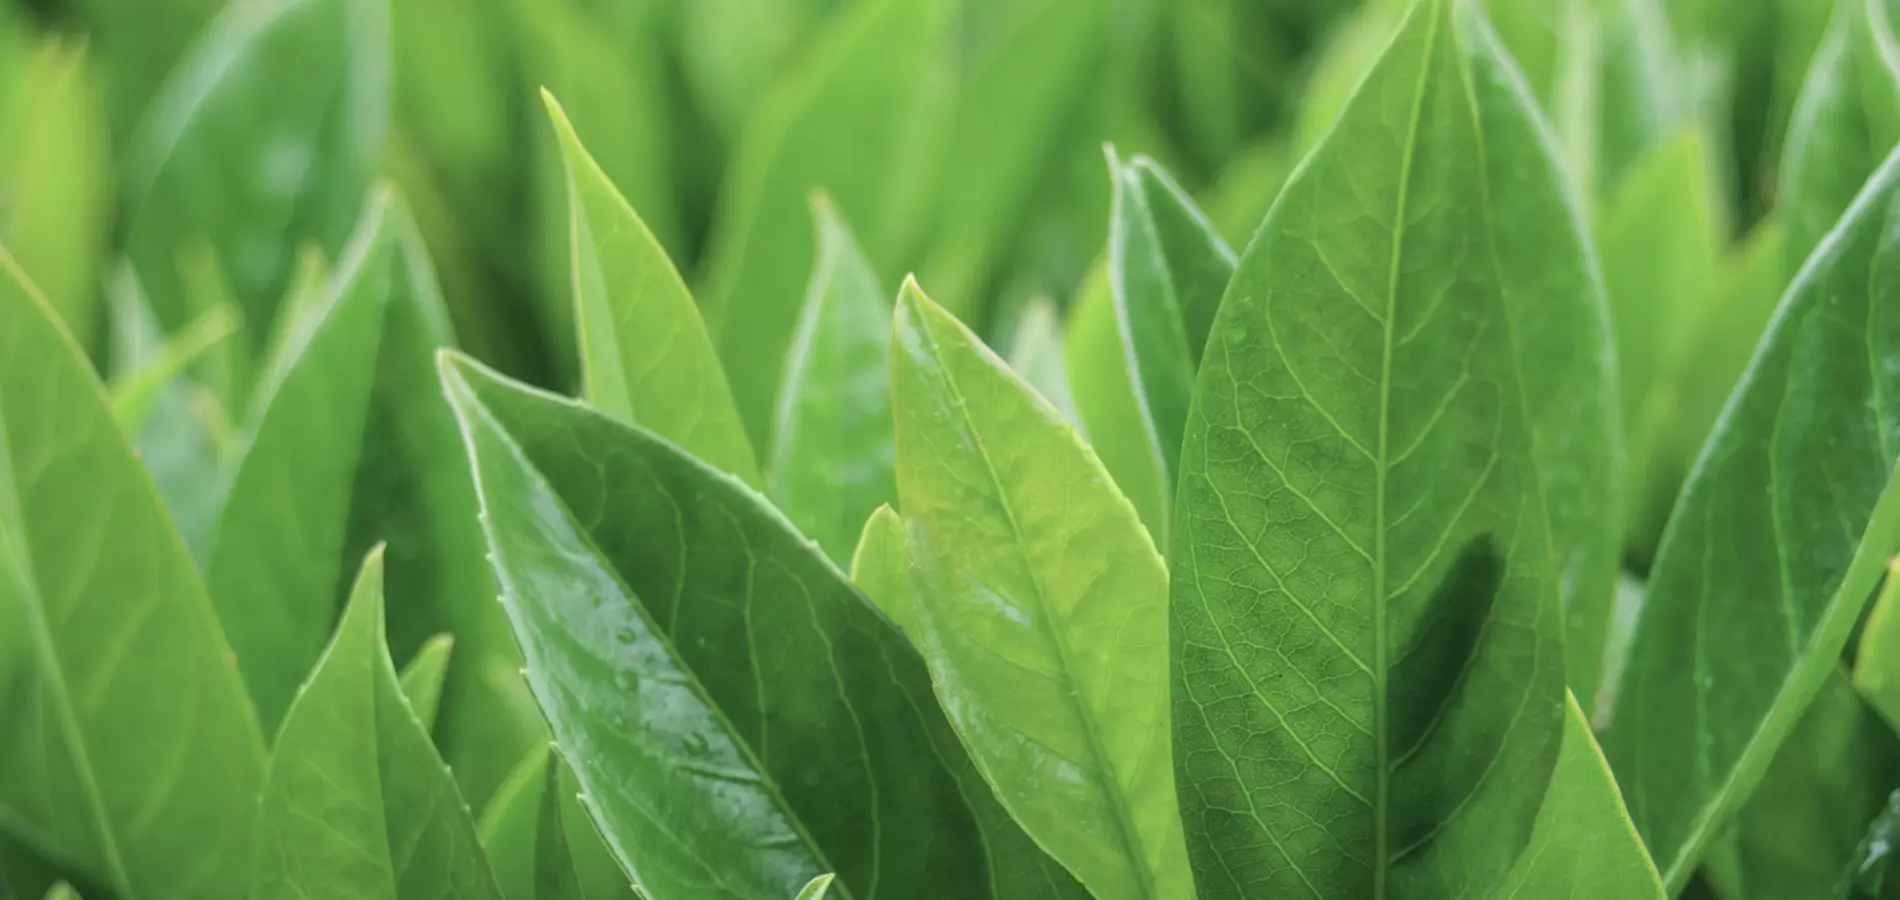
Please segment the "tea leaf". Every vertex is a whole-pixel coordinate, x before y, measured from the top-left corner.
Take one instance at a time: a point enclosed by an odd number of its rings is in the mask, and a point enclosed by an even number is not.
[[[860,523],[880,504],[895,498],[889,387],[890,303],[852,234],[828,199],[817,193],[812,200],[818,251],[780,384],[775,416],[775,441],[766,473],[771,498],[801,531],[815,540],[835,562],[847,563]]]
[[[1788,271],[1796,270],[1835,225],[1900,136],[1900,55],[1888,5],[1882,0],[1838,0],[1821,43],[1809,63],[1792,113],[1779,176],[1781,198],[1777,212],[1786,228],[1785,260]]]
[[[912,608],[910,562],[906,529],[902,518],[888,505],[880,505],[866,521],[851,560],[850,579],[869,600],[907,635],[915,635],[914,612]]]
[[[636,900],[639,896],[579,801],[573,773],[544,745],[534,748],[497,791],[481,818],[480,827],[483,843],[505,897],[515,900],[548,900],[546,889],[564,890],[564,870],[581,892],[577,896],[594,900]],[[554,849],[550,828],[560,828],[559,849]],[[557,817],[550,813],[551,804],[560,811]]]
[[[264,789],[251,896],[259,900],[329,898],[375,900],[445,896],[500,899],[501,894],[481,850],[470,815],[449,772],[431,745],[427,730],[407,701],[384,640],[383,557],[377,548],[365,559],[336,634],[284,717]]]
[[[1168,757],[1165,624],[1167,571],[1129,502],[1116,491],[1100,463],[1054,410],[956,320],[906,281],[898,302],[892,375],[899,494],[911,527],[912,623],[947,713],[999,798],[1029,833],[1098,897],[1175,897],[1192,890]]]
[[[427,729],[433,728],[449,666],[454,640],[453,636],[445,633],[436,636],[424,643],[422,647],[400,672],[399,679],[403,694],[422,725]]]
[[[1528,841],[1563,738],[1565,609],[1582,630],[1605,628],[1617,549],[1617,510],[1600,485],[1616,482],[1616,419],[1603,303],[1573,205],[1525,89],[1471,3],[1418,2],[1335,126],[1287,185],[1241,261],[1212,329],[1188,422],[1175,520],[1172,641],[1177,776],[1200,896],[1451,897],[1498,891]]]
[[[1618,701],[1603,741],[1633,816],[1672,890],[1683,886],[1715,831],[1738,810],[1827,676],[1880,572],[1882,558],[1900,544],[1900,502],[1891,497],[1900,411],[1888,408],[1900,391],[1900,369],[1885,362],[1898,353],[1886,301],[1895,263],[1889,231],[1900,183],[1900,157],[1893,157],[1879,171],[1795,280],[1683,490],[1655,560]]]
[[[1171,488],[1157,445],[1149,438],[1126,345],[1122,336],[1105,266],[1097,266],[1084,281],[1072,305],[1065,343],[1069,379],[1081,428],[1088,436],[1089,443],[1121,491],[1138,511],[1141,520],[1152,536],[1164,535],[1168,519]]]
[[[543,96],[566,163],[571,220],[572,282],[579,323],[586,397],[607,414],[644,425],[721,469],[756,485],[759,481],[757,465],[715,351],[686,286],[651,232],[583,147],[557,101],[544,91]]]
[[[0,660],[0,672],[20,664],[0,712],[0,801],[11,822],[34,830],[37,843],[56,850],[125,900],[237,900],[244,892],[245,862],[265,763],[262,735],[198,575],[148,476],[140,467],[85,356],[11,257],[0,251],[0,441],[0,611],[25,656]]]

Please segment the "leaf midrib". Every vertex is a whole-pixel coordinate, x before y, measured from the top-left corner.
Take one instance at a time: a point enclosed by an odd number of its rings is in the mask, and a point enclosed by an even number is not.
[[[1110,799],[1119,838],[1136,874],[1140,877],[1144,896],[1159,898],[1156,877],[1129,813],[1130,802],[1091,712],[1083,703],[1077,690],[1064,692],[1071,700],[1089,743],[1091,753],[1103,773],[1110,776],[1104,780]],[[930,354],[943,374],[941,380],[956,402],[957,417],[971,435],[977,434],[976,425],[969,417],[967,400],[952,377],[936,336],[926,316],[920,314],[917,319],[928,341]],[[1023,560],[1038,605],[1045,614],[1038,617],[1039,629],[1054,648],[1065,676],[1073,681],[1073,669],[1067,648],[1050,619],[1051,608],[1040,580],[1027,560]],[[975,442],[985,472],[989,478],[1017,546],[1022,547],[1026,542],[1006,489],[981,440]],[[998,366],[1007,378],[1016,378],[1005,366]]]
[[[1410,183],[1424,102],[1431,80],[1441,21],[1439,8],[1417,7],[1414,15],[1432,15],[1427,30],[1421,65],[1402,154],[1389,267],[1387,305],[1382,323],[1383,335],[1374,503],[1375,517],[1373,589],[1374,595],[1374,651],[1373,656],[1375,757],[1373,895],[1376,900],[1387,897],[1389,843],[1388,816],[1390,786],[1389,757],[1389,720],[1387,689],[1388,625],[1386,508],[1388,496],[1389,416],[1396,317]]]

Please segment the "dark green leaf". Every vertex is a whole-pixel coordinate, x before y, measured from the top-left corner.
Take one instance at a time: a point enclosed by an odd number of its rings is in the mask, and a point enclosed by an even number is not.
[[[333,257],[349,237],[371,176],[383,153],[389,106],[388,0],[260,0],[229,4],[167,79],[127,152],[126,194],[128,209],[126,251],[143,278],[159,317],[169,330],[189,318],[178,268],[179,246],[194,240],[207,241],[230,279],[254,343],[265,339],[301,243],[315,240]]]
[[[262,796],[260,830],[252,874],[253,900],[334,898],[356,900],[451,897],[500,899],[501,895],[481,849],[471,817],[448,770],[436,754],[425,727],[406,700],[384,639],[383,557],[379,547],[367,556],[335,635],[285,715]]]
[[[1837,0],[1826,34],[1808,66],[1792,113],[1779,176],[1780,201],[1777,210],[1787,231],[1784,257],[1788,271],[1795,271],[1834,226],[1900,136],[1900,52],[1886,0]]]
[[[889,386],[890,302],[845,222],[824,194],[813,194],[817,255],[786,361],[774,418],[775,440],[765,474],[771,498],[789,519],[839,563],[847,562],[860,524],[879,504],[895,498]]]
[[[11,258],[0,250],[0,624],[21,626],[29,666],[14,679],[0,714],[0,805],[9,821],[33,830],[35,844],[56,850],[125,900],[235,900],[243,894],[245,859],[264,767],[264,741],[198,575],[151,482],[135,458],[83,353]]]
[[[1900,739],[1857,693],[1846,674],[1837,670],[1805,712],[1722,840],[1733,843],[1732,868],[1708,867],[1711,880],[1724,900],[1812,900],[1821,886],[1834,884],[1850,866],[1868,823],[1884,809],[1886,796],[1900,786]]]
[[[1448,897],[1495,893],[1528,840],[1564,734],[1564,606],[1586,631],[1604,629],[1617,558],[1616,506],[1601,486],[1618,482],[1606,315],[1577,216],[1525,89],[1470,2],[1418,2],[1335,126],[1285,188],[1242,260],[1213,327],[1188,423],[1172,554],[1175,749],[1189,843],[1201,896]]]
[[[1831,670],[1879,574],[1882,558],[1900,544],[1900,501],[1889,495],[1899,443],[1900,412],[1890,406],[1900,394],[1900,335],[1889,289],[1900,268],[1890,231],[1900,189],[1900,156],[1883,166],[1788,290],[1761,345],[1688,480],[1657,552],[1623,683],[1604,743],[1635,820],[1672,890],[1683,886],[1715,831],[1740,807]]]
[[[797,320],[799,289],[810,269],[816,240],[805,202],[810,189],[825,189],[863,237],[874,270],[893,271],[909,256],[929,209],[945,109],[939,66],[948,43],[953,5],[947,0],[870,0],[847,7],[814,41],[800,67],[778,80],[744,133],[728,178],[712,243],[710,310],[741,417],[755,446],[769,452],[772,445],[772,409]]]
[[[449,666],[454,640],[451,634],[440,634],[426,642],[400,673],[400,682],[403,694],[425,728],[433,728]]]
[[[569,871],[583,898],[591,900],[636,900],[639,896],[581,804],[572,772],[543,745],[532,750],[495,794],[480,822],[483,843],[505,896],[511,900],[547,900],[542,874],[563,882],[562,869]],[[548,815],[548,799],[558,799],[562,849],[559,853],[547,853],[548,829],[558,823]],[[558,782],[550,781],[549,768],[559,769]],[[550,785],[558,783],[558,789],[550,795]]]
[[[916,627],[912,608],[910,562],[906,530],[903,520],[889,505],[880,505],[866,521],[851,561],[850,578],[859,590],[896,625],[907,634],[914,635]]]
[[[1215,312],[1235,266],[1235,256],[1186,194],[1152,161],[1139,156],[1124,165],[1111,149],[1108,153],[1113,190],[1107,258],[1108,274],[1121,342],[1129,348],[1128,362],[1137,390],[1144,434],[1162,465],[1164,485],[1176,482],[1180,446],[1195,375]],[[1157,543],[1167,543],[1166,520],[1156,534]]]
[[[1625,810],[1622,798],[1581,709],[1573,696],[1569,699],[1562,748],[1530,842],[1514,867],[1508,886],[1499,896],[1505,900],[1550,900],[1557,898],[1664,899],[1660,878]]]
[[[911,622],[950,718],[999,798],[1030,834],[1099,898],[1179,897],[1192,892],[1168,751],[1166,672],[1167,571],[1131,504],[1117,491],[1104,468],[1057,412],[950,315],[907,280],[899,296],[891,378],[896,422],[898,488],[911,531]]]
[[[1046,895],[1050,876],[996,809],[930,697],[926,670],[899,632],[874,611],[834,566],[755,493],[651,433],[564,399],[515,386],[461,357],[445,357],[441,371],[475,464],[493,562],[528,663],[529,681],[611,847],[652,895],[784,899],[820,873],[837,871],[841,894],[907,896]]]
[[[552,94],[542,93],[566,163],[572,232],[572,282],[578,311],[585,394],[592,403],[607,414],[644,425],[712,464],[753,484],[759,483],[757,465],[716,353],[688,289],[652,233],[586,151]]]

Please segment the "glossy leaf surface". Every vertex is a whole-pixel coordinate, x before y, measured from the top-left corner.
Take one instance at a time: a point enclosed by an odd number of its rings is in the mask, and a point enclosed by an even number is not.
[[[485,859],[469,813],[448,770],[434,750],[426,728],[406,699],[385,642],[382,552],[374,549],[364,562],[335,635],[286,714],[274,748],[269,777],[263,791],[251,896],[259,900],[328,898],[370,900],[447,897],[500,899],[501,895]]]
[[[1099,897],[1173,897],[1192,891],[1168,753],[1166,669],[1167,571],[1138,518],[1098,461],[1056,411],[959,323],[908,281],[899,296],[891,379],[896,418],[898,488],[911,531],[912,622],[945,709],[1002,802],[1033,836]]]
[[[1603,740],[1633,817],[1672,889],[1683,885],[1715,830],[1740,807],[1810,700],[1824,683],[1879,575],[1882,559],[1900,544],[1900,507],[1889,488],[1900,443],[1892,402],[1900,393],[1900,331],[1888,288],[1900,270],[1890,233],[1900,186],[1900,157],[1881,168],[1795,280],[1684,488],[1656,558],[1615,712]]]
[[[1037,887],[1011,868],[1027,838],[994,825],[993,806],[930,697],[926,671],[900,634],[858,595],[835,567],[753,492],[647,431],[560,398],[517,387],[462,359],[443,362],[443,382],[460,416],[481,489],[487,534],[508,611],[527,659],[530,682],[614,852],[655,896],[686,891],[709,897],[784,898],[824,871],[837,871],[841,891],[852,896],[1020,896]]]
[[[1528,841],[1564,735],[1564,614],[1606,622],[1618,522],[1601,486],[1617,478],[1606,318],[1576,214],[1524,88],[1471,3],[1419,2],[1330,132],[1288,184],[1241,261],[1213,326],[1189,418],[1175,522],[1172,613],[1175,753],[1189,844],[1201,897],[1454,897],[1498,891]]]
[[[757,465],[718,358],[690,292],[657,240],[585,149],[553,96],[543,93],[567,170],[571,222],[572,284],[577,308],[585,393],[591,403],[608,414],[639,423],[720,468],[756,485],[759,481]]]
[[[264,766],[263,738],[203,586],[154,486],[137,461],[85,356],[11,258],[0,250],[0,621],[13,636],[0,644],[26,654],[14,676],[0,723],[0,802],[10,822],[32,829],[37,843],[55,849],[126,900],[234,900],[243,896],[246,858]],[[192,705],[189,717],[172,714],[179,702]]]
[[[389,105],[388,10],[386,0],[264,0],[227,5],[162,86],[128,151],[125,191],[129,210],[126,251],[144,280],[161,321],[170,329],[183,324],[188,311],[178,267],[179,248],[190,240],[208,241],[233,286],[253,341],[263,342],[302,241],[315,241],[334,257],[347,240],[384,147]]]
[[[879,505],[895,498],[892,463],[889,379],[890,302],[852,233],[828,199],[814,194],[813,210],[817,255],[788,353],[776,405],[773,449],[767,468],[768,492],[778,508],[840,565],[847,562],[861,522]]]

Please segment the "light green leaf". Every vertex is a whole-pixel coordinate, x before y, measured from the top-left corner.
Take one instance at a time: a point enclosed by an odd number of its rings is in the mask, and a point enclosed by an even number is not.
[[[314,240],[332,255],[341,249],[356,222],[370,178],[383,154],[389,107],[388,0],[261,0],[229,4],[167,79],[127,151],[125,195],[128,209],[126,251],[144,281],[160,319],[170,330],[189,318],[176,258],[182,243],[207,240],[230,277],[254,345],[267,336],[300,244]]]
[[[893,623],[908,635],[915,635],[914,612],[912,608],[910,562],[906,529],[902,518],[887,504],[878,507],[866,521],[850,564],[850,580]]]
[[[776,405],[773,448],[767,468],[769,495],[786,516],[838,563],[847,562],[860,524],[879,504],[895,498],[889,388],[890,302],[845,222],[825,195],[813,194],[817,255],[787,358]]]
[[[1786,228],[1785,265],[1790,273],[1798,268],[1834,226],[1900,136],[1900,49],[1886,0],[1837,0],[1827,31],[1809,64],[1793,109],[1779,173],[1778,214]]]
[[[1900,501],[1891,496],[1892,474],[1900,447],[1900,381],[1890,287],[1897,264],[1889,229],[1900,188],[1900,156],[1886,162],[1792,284],[1687,482],[1656,556],[1624,679],[1604,742],[1633,816],[1672,890],[1685,884],[1705,846],[1744,801],[1831,670],[1880,572],[1882,559],[1900,545]]]
[[[1420,1],[1331,131],[1287,185],[1243,257],[1213,326],[1186,431],[1173,546],[1173,722],[1184,817],[1201,897],[1481,897],[1499,889],[1528,840],[1563,737],[1565,612],[1589,630],[1605,629],[1617,559],[1618,515],[1603,485],[1619,483],[1607,317],[1577,212],[1526,90],[1471,2]]]
[[[189,315],[195,319],[223,310],[241,325],[244,315],[216,250],[207,240],[193,239],[179,245],[176,263]],[[209,349],[197,369],[197,375],[225,409],[241,411],[246,408],[254,372],[251,342],[248,338],[220,342]]]
[[[1244,150],[1228,161],[1220,171],[1212,187],[1203,194],[1202,203],[1209,217],[1230,243],[1244,246],[1254,233],[1289,176],[1296,161],[1288,144],[1279,139],[1268,139]]]
[[[1162,460],[1148,436],[1126,346],[1121,336],[1115,304],[1105,266],[1097,266],[1083,283],[1071,305],[1065,344],[1069,377],[1081,430],[1087,434],[1090,445],[1123,493],[1138,511],[1139,517],[1152,536],[1164,534],[1170,511],[1171,482],[1167,479]]]
[[[1705,866],[1723,900],[1807,900],[1819,896],[1818,887],[1834,884],[1851,866],[1868,824],[1884,810],[1886,796],[1900,786],[1900,739],[1857,693],[1846,674],[1837,670],[1812,702],[1721,841],[1732,844],[1733,867]]]
[[[1192,892],[1169,759],[1166,680],[1167,571],[1135,512],[1098,461],[1056,411],[959,323],[907,280],[899,295],[892,372],[899,494],[911,529],[912,623],[945,709],[998,797],[1029,833],[1099,898],[1178,897]]]
[[[946,115],[944,57],[949,48],[953,4],[945,0],[869,0],[846,7],[816,38],[799,66],[779,79],[744,132],[728,175],[710,249],[710,312],[740,414],[754,445],[768,452],[773,445],[772,414],[799,310],[796,298],[810,268],[816,239],[806,206],[807,191],[823,188],[864,238],[874,270],[895,272],[911,253],[929,212]]]
[[[1641,500],[1660,433],[1674,412],[1666,388],[1683,362],[1694,327],[1702,322],[1724,241],[1717,189],[1708,170],[1709,150],[1699,128],[1691,126],[1638,160],[1605,204],[1595,233],[1614,325],[1624,430],[1629,442],[1633,500]]]
[[[0,805],[9,821],[33,830],[35,844],[56,850],[124,900],[235,900],[243,894],[245,859],[264,767],[264,741],[198,575],[149,478],[141,469],[84,354],[10,256],[0,253],[0,413],[0,616],[23,627],[29,662],[0,707]]]
[[[1029,303],[1018,318],[1007,358],[1010,367],[1017,372],[1079,429],[1080,421],[1070,384],[1060,316],[1051,300],[1045,296],[1039,296]]]
[[[899,632],[874,611],[836,568],[754,492],[652,433],[571,401],[515,385],[461,357],[444,356],[441,373],[474,461],[492,559],[537,698],[614,853],[651,895],[783,899],[820,873],[837,872],[841,894],[906,896],[1047,896],[1052,873],[1023,865],[1027,838],[1004,822],[929,695],[928,672]]]
[[[1900,598],[1900,565],[1900,561],[1888,559],[1882,587],[1863,623],[1852,672],[1853,685],[1890,724],[1900,729]]]
[[[358,467],[396,261],[387,233],[389,213],[386,198],[365,211],[365,222],[339,262],[335,279],[317,311],[299,323],[281,358],[269,362],[226,492],[205,565],[207,585],[262,721],[273,730],[332,632],[342,580],[347,577],[345,543],[351,510],[351,485]]]
[[[1407,9],[1405,0],[1373,0],[1362,4],[1336,28],[1322,49],[1315,55],[1313,69],[1297,108],[1293,131],[1293,149],[1302,156],[1320,142],[1333,127],[1354,92],[1389,44]]]
[[[253,869],[253,900],[338,898],[369,900],[446,896],[500,900],[501,894],[481,850],[472,820],[449,772],[433,748],[426,729],[406,699],[384,639],[383,555],[379,547],[366,557],[334,637],[284,717],[261,802],[260,830]]]
[[[80,893],[68,883],[62,881],[54,885],[45,895],[46,900],[82,900]]]
[[[1138,156],[1124,164],[1109,148],[1108,159],[1113,189],[1107,257],[1108,275],[1120,339],[1128,349],[1128,367],[1136,386],[1142,425],[1153,455],[1161,460],[1164,485],[1176,482],[1180,446],[1195,375],[1215,312],[1235,267],[1235,256],[1191,199],[1151,160]],[[1168,540],[1165,518],[1155,538],[1162,545]]]
[[[196,317],[176,335],[165,342],[155,358],[121,378],[115,378],[111,388],[114,411],[122,425],[130,432],[139,433],[149,421],[160,394],[216,344],[231,337],[240,326],[232,307],[220,305]]]
[[[541,880],[546,874],[553,883],[567,880],[559,874],[565,869],[582,898],[590,900],[637,900],[639,896],[580,803],[573,773],[542,744],[532,750],[495,794],[481,818],[480,834],[504,896],[512,900],[550,900],[546,887],[557,887]],[[549,829],[557,826],[561,832],[559,851],[552,851]],[[558,818],[550,814],[550,800],[557,801]]]
[[[444,633],[429,639],[401,671],[399,678],[403,694],[425,729],[434,727],[444,685],[448,673],[454,641],[453,635]]]
[[[1499,896],[1505,900],[1552,900],[1604,898],[1663,900],[1665,896],[1657,871],[1627,815],[1618,789],[1592,733],[1588,721],[1573,695],[1568,700],[1562,748],[1528,846],[1514,866],[1508,884]]]
[[[573,289],[578,312],[585,396],[606,414],[642,424],[710,463],[755,485],[759,483],[757,465],[716,353],[688,289],[652,233],[586,151],[552,94],[542,93],[566,163],[570,204]]]
[[[0,146],[0,237],[57,310],[82,347],[93,350],[98,332],[98,273],[108,234],[112,197],[109,134],[83,46],[53,38],[22,60],[7,59],[8,49],[0,45],[0,70],[20,68],[0,76],[0,132],[9,136]]]
[[[835,876],[831,874],[825,874],[814,878],[801,889],[796,896],[795,900],[824,900],[828,895],[830,889],[835,880]]]

